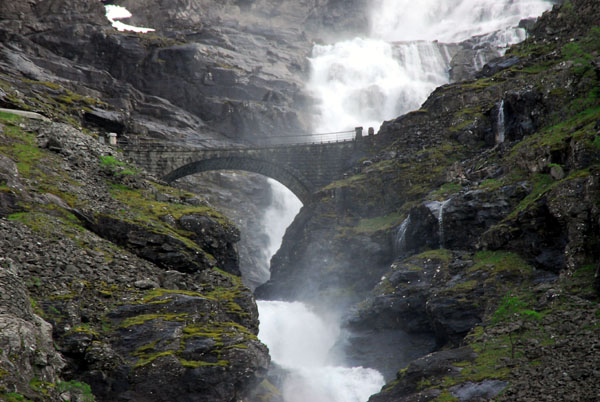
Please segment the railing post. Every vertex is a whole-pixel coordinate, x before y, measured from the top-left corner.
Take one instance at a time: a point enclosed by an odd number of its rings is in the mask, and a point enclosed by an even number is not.
[[[360,141],[362,139],[363,127],[355,127],[355,139],[356,141]]]

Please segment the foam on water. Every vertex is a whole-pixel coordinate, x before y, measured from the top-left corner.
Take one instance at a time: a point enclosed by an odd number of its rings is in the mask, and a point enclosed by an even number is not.
[[[388,41],[436,40],[447,43],[465,40],[473,36],[485,34],[496,31],[510,30],[517,26],[521,19],[538,16],[551,7],[551,2],[544,0],[420,0],[416,2],[412,0],[377,0],[371,16],[371,36]]]
[[[383,377],[378,371],[361,367],[343,367],[332,364],[328,353],[338,340],[340,329],[336,322],[324,319],[308,308],[305,304],[297,302],[265,301],[257,301],[260,316],[259,339],[268,346],[273,361],[288,370],[290,374],[284,380],[281,390],[286,402],[364,402],[373,394],[379,391],[384,384]]]
[[[318,102],[313,125],[314,132],[329,132],[348,129],[359,126],[379,128],[382,122],[418,108],[434,88],[449,82],[449,55],[445,43],[452,43],[464,40],[476,35],[483,36],[480,40],[499,48],[500,53],[507,45],[525,40],[525,30],[516,27],[521,19],[538,16],[552,6],[547,0],[418,0],[378,0],[374,5],[371,17],[371,34],[369,39],[358,38],[329,45],[315,45],[311,59],[311,76],[306,86]],[[476,54],[472,64],[480,68],[486,61]]]

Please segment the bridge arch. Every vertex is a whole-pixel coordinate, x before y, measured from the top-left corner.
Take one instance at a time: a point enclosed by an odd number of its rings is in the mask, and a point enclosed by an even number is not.
[[[240,170],[260,174],[276,180],[285,186],[297,196],[304,205],[310,203],[314,190],[301,173],[290,167],[255,158],[237,156],[233,157],[217,157],[195,161],[182,166],[174,170],[163,177],[164,181],[171,182],[186,176],[198,173],[221,170]]]

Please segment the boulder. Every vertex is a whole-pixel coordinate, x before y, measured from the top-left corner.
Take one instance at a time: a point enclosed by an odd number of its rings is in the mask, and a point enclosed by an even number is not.
[[[215,267],[217,263],[214,257],[202,249],[199,245],[188,243],[171,235],[158,232],[147,226],[104,214],[98,214],[91,218],[79,213],[79,216],[90,230],[99,235],[128,249],[135,254],[166,269],[171,269],[190,273]]]
[[[240,234],[238,229],[231,225],[225,225],[217,222],[211,217],[204,215],[190,215],[181,216],[177,223],[182,229],[194,233],[191,237],[201,248],[213,256],[216,260],[219,267],[227,272],[236,275],[240,275],[238,255],[235,245],[240,239]]]

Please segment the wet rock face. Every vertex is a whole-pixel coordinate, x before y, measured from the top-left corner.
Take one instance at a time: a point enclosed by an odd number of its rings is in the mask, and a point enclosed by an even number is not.
[[[450,375],[459,370],[453,363],[464,361],[471,361],[475,359],[476,355],[474,351],[468,347],[439,352],[425,356],[410,363],[401,379],[401,383],[391,389],[391,392],[382,392],[371,397],[368,402],[382,402],[411,401],[432,400],[440,395],[442,391],[436,390],[431,390],[419,392],[418,387],[419,382],[425,378],[435,375]]]
[[[216,4],[210,0],[174,1],[127,0],[120,3],[134,14],[133,23],[144,24],[163,30],[188,28],[211,27],[218,25],[259,32],[261,29],[296,30],[304,36],[315,39],[330,35],[354,36],[369,31],[368,14],[368,2],[364,0],[352,0],[348,1],[332,0],[320,1],[312,0],[288,1],[266,0],[229,0]]]
[[[5,254],[0,257],[0,400],[9,392],[31,399],[56,401],[94,395],[97,401],[111,401],[123,399],[169,401],[179,398],[210,402],[241,399],[246,390],[262,380],[269,365],[268,350],[257,340],[258,312],[252,295],[237,276],[219,269],[239,270],[234,244],[239,238],[239,232],[199,196],[152,182],[142,173],[127,165],[110,147],[101,144],[93,137],[67,125],[49,122],[16,121],[3,117],[2,154],[20,162],[15,171],[10,163],[3,163],[3,171],[15,173],[1,191],[15,196],[25,212],[0,218],[0,248]],[[37,159],[35,165],[23,162],[15,151],[24,148]],[[47,193],[39,193],[37,185],[43,186]],[[91,391],[81,386],[81,382],[91,385]]]
[[[162,17],[175,24],[164,29],[161,36],[120,33],[108,26],[101,1],[80,0],[68,8],[59,1],[21,10],[14,7],[4,10],[6,18],[0,28],[1,34],[23,45],[24,53],[4,47],[0,51],[7,70],[20,72],[30,78],[54,82],[107,100],[112,110],[122,115],[119,124],[125,124],[124,131],[161,138],[199,140],[222,138],[217,131],[229,138],[260,137],[309,131],[309,120],[305,114],[308,97],[303,92],[303,78],[308,69],[306,57],[310,51],[310,43],[302,36],[298,25],[285,30],[254,23],[242,26],[222,24],[220,6],[201,2],[195,6],[204,11],[196,14],[188,2],[164,5],[166,12],[155,2],[141,6],[144,10],[138,14]],[[227,8],[223,13],[229,22],[234,21]],[[77,13],[67,24],[65,17]],[[29,33],[28,38],[20,37],[21,33]],[[212,10],[205,16],[205,9]],[[96,120],[91,123],[103,125]]]
[[[249,312],[253,315],[241,321],[218,313],[219,317],[211,316],[210,312],[221,311],[221,306],[198,293],[173,291],[160,293],[156,292],[150,303],[122,305],[109,313],[107,317],[116,329],[111,341],[98,355],[88,347],[85,357],[93,367],[83,375],[103,400],[116,400],[125,396],[134,400],[149,399],[160,401],[169,401],[175,397],[198,401],[212,401],[229,400],[256,383],[257,378],[267,370],[269,360],[266,348],[255,338],[256,329],[253,322],[257,317],[256,308]],[[252,295],[247,292],[232,298],[232,302],[249,303]],[[108,376],[118,381],[107,381],[107,368],[103,364],[121,362],[108,369]],[[248,327],[243,327],[234,321],[239,321]]]
[[[183,229],[196,234],[191,238],[206,251],[214,256],[219,267],[228,272],[235,275],[240,275],[237,252],[235,245],[240,239],[239,229],[233,227],[227,228],[209,217],[200,215],[185,215],[178,219],[179,226]]]
[[[462,193],[450,199],[444,207],[442,225],[444,240],[443,246],[453,249],[469,249],[476,245],[479,238],[487,229],[504,219],[512,210],[530,191],[529,183],[521,183],[516,185],[506,186],[497,191],[474,190]]]
[[[452,253],[445,250],[427,252],[393,264],[390,271],[383,277],[370,296],[358,305],[348,317],[349,328],[361,331],[369,330],[390,329],[406,331],[417,339],[435,336],[438,346],[448,343],[457,343],[476,324],[482,321],[484,305],[475,306],[472,300],[486,293],[493,293],[495,285],[483,284],[494,272],[475,272],[473,256],[467,253]]]

